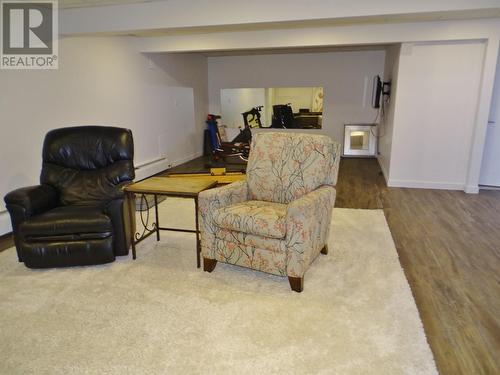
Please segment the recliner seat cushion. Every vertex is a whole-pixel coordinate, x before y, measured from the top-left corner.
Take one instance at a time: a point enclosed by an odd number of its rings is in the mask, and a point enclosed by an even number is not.
[[[112,224],[110,218],[102,212],[102,208],[94,206],[62,206],[48,211],[42,214],[34,216],[21,224],[20,229],[22,236],[28,240],[52,240],[56,239],[65,240],[88,239],[96,239],[108,237],[112,234]]]
[[[215,224],[221,228],[241,232],[273,238],[282,239],[286,237],[286,224],[285,219],[286,215],[287,205],[278,203],[252,200],[224,207],[214,211],[213,218]]]

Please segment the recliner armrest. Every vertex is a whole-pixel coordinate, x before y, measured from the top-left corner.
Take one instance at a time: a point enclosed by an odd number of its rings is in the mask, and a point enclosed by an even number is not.
[[[198,210],[197,214],[199,219],[200,240],[203,257],[211,259],[215,258],[213,243],[215,239],[215,234],[217,227],[213,218],[213,212],[217,209],[248,200],[248,189],[246,181],[238,181],[222,187],[202,191],[199,195],[198,200]]]
[[[325,185],[289,203],[287,207],[286,222],[287,228],[285,241],[287,245],[287,275],[294,277],[302,277],[309,264],[317,253],[327,244],[331,218],[336,194],[335,188],[329,185]]]
[[[130,244],[130,232],[132,229],[128,219],[129,217],[128,208],[125,199],[121,198],[122,199],[115,199],[108,202],[102,207],[103,211],[111,220],[113,226],[114,250],[115,255],[128,255]]]
[[[10,192],[5,196],[4,200],[8,208],[13,205],[23,208],[27,217],[41,213],[57,206],[58,200],[58,195],[56,190],[49,185],[44,184],[33,186],[20,188]]]
[[[224,207],[232,204],[244,202],[248,199],[248,189],[246,181],[239,181],[224,186],[203,191],[199,195],[199,203],[200,211],[203,211],[201,207],[208,209],[215,209]]]

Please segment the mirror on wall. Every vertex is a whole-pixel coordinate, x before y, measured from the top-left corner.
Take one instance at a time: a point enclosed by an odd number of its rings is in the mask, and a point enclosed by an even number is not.
[[[221,90],[221,123],[229,129],[234,129],[247,127],[256,128],[322,129],[323,99],[323,87],[276,87],[274,88],[238,88]]]

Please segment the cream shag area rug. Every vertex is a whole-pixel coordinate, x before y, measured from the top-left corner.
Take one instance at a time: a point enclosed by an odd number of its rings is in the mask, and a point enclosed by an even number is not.
[[[152,236],[138,246],[138,260],[122,257],[110,265],[46,270],[31,270],[18,263],[14,248],[0,253],[0,374],[384,374],[433,374],[437,372],[409,286],[400,265],[387,223],[381,210],[334,209],[329,255],[319,255],[306,274],[304,293],[291,292],[287,279],[219,263],[211,275],[196,268],[194,234],[163,232],[160,243]],[[161,225],[193,226],[194,219],[192,200],[168,198],[161,206]]]

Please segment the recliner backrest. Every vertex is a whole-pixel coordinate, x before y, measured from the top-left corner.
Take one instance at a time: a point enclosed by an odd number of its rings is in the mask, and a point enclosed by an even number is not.
[[[262,131],[253,136],[247,170],[247,182],[249,190],[249,199],[276,202],[286,204],[310,192],[323,185],[336,186],[340,157],[340,144],[333,141],[330,137],[323,135],[295,133],[289,132],[274,132]]]
[[[125,183],[133,180],[135,176],[133,161],[134,148],[131,130],[121,128],[100,126],[79,126],[56,129],[47,133],[43,146],[43,160],[41,176],[41,183],[50,185],[58,190],[61,205],[82,205],[103,203],[123,196],[122,187]]]

